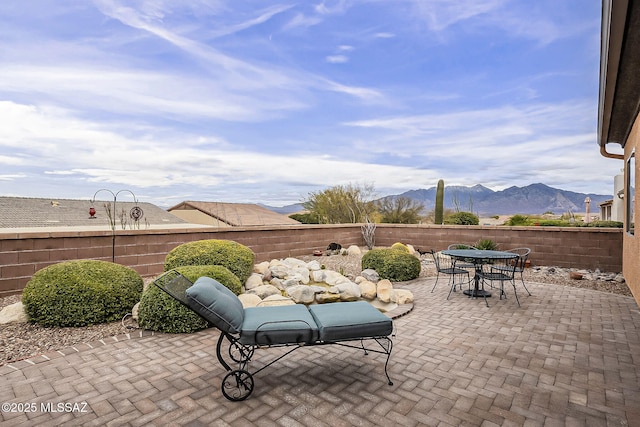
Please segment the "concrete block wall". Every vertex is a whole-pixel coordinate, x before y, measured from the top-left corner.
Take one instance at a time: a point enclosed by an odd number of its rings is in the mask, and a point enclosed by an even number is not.
[[[378,224],[376,230],[376,246],[383,247],[399,242],[412,244],[415,248],[441,250],[453,243],[473,243],[481,239],[492,239],[504,249],[523,246],[532,248],[531,260],[534,265],[550,265],[618,272],[622,270],[622,230],[617,229],[529,227],[450,226]],[[206,239],[234,240],[249,247],[256,255],[256,262],[291,256],[296,257],[310,254],[317,249],[323,250],[332,241],[347,247],[351,245],[364,246],[360,224],[341,224],[337,225],[302,225],[270,227],[172,229],[162,230],[117,230],[115,234],[115,262],[134,268],[141,276],[153,276],[162,272],[165,257],[172,248],[187,242]],[[67,260],[88,259],[112,260],[113,233],[109,231],[10,233],[0,234],[0,296],[20,292],[35,272],[49,265]]]
[[[480,239],[490,239],[499,245],[499,250],[526,246],[532,250],[530,257],[532,265],[542,265],[595,270],[610,272],[622,272],[622,241],[623,233],[622,229],[563,227],[506,227],[484,226],[406,226],[390,224],[378,226],[376,233],[376,245],[387,246],[399,241],[412,244],[415,248],[441,250],[454,243],[464,243],[472,245]]]

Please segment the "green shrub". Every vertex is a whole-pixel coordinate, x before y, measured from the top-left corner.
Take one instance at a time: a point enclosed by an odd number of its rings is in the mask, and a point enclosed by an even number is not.
[[[206,328],[208,324],[204,319],[163,291],[154,284],[150,284],[143,294],[139,305],[138,322],[141,327],[150,330],[171,333],[189,333]],[[230,271],[226,267],[215,265],[207,265],[203,266],[185,266],[174,269],[192,282],[203,276],[211,277],[219,282],[236,294],[241,292],[240,280]]]
[[[131,311],[132,307],[139,301],[143,287],[143,280],[136,271],[126,266],[98,260],[75,260],[51,265],[36,272],[26,286],[21,297],[30,320],[46,327],[84,326],[118,320]]]
[[[498,245],[493,241],[489,239],[481,239],[473,245],[475,247],[480,250],[496,250],[498,249]]]
[[[408,246],[402,243],[398,242],[395,242],[391,247],[391,249],[398,250],[406,253],[410,253]]]
[[[614,228],[622,228],[623,226],[623,222],[617,221],[596,221],[588,224],[590,225],[588,226],[593,227]]]
[[[509,219],[506,223],[506,225],[513,226],[523,226],[530,225],[531,222],[527,216],[519,214],[516,214],[509,218]]]
[[[571,227],[576,225],[575,221],[574,223],[571,222],[566,220],[539,220],[534,222],[534,225],[542,226]]]
[[[144,329],[170,333],[191,333],[208,327],[208,323],[196,313],[180,303],[157,286],[151,283],[144,292],[140,302],[138,314],[138,324]]]
[[[479,225],[479,218],[475,214],[468,212],[457,212],[447,216],[444,221],[445,224],[454,225]]]
[[[419,276],[421,267],[420,261],[414,256],[404,252],[393,249],[383,248],[381,249],[373,249],[367,252],[363,257],[361,263],[363,269],[374,269],[382,279],[386,279],[397,282],[415,279]]]
[[[228,240],[218,240],[213,239],[192,242],[179,245],[168,253],[165,259],[164,270],[167,271],[183,266],[194,265],[220,265],[226,267],[240,279],[241,283],[245,283],[252,272],[254,264],[255,255],[249,248],[236,242]]]
[[[289,215],[289,218],[293,219],[301,223],[306,224],[319,224],[320,222],[316,214],[310,213],[295,213]]]

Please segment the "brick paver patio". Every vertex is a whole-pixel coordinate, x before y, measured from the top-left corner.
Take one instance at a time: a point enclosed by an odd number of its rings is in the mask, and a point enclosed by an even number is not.
[[[568,287],[528,283],[532,296],[520,291],[522,307],[518,308],[511,292],[507,301],[492,297],[488,309],[482,300],[469,299],[457,291],[447,302],[447,285],[441,285],[431,294],[433,278],[402,285],[415,293],[414,311],[395,320],[396,335],[389,370],[394,386],[388,386],[383,372],[384,356],[336,346],[304,347],[255,376],[255,390],[248,400],[234,403],[223,398],[219,386],[224,373],[215,356],[216,330],[187,335],[135,333],[102,343],[89,343],[0,367],[0,402],[17,404],[3,408],[0,417],[1,425],[67,425],[100,426],[187,425],[191,426],[224,425],[341,426],[345,425],[468,426],[640,426],[640,311],[633,298]],[[267,349],[257,351],[252,364],[259,367],[281,350]]]

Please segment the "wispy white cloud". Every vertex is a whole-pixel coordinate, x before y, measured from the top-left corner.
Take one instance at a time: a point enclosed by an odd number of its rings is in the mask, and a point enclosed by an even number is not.
[[[302,13],[297,13],[283,27],[284,30],[290,30],[298,28],[308,28],[320,24],[324,20],[318,16],[308,16]]]
[[[345,55],[330,55],[325,58],[327,62],[332,63],[345,63],[349,61],[349,58]]]
[[[433,0],[426,2],[418,0],[414,0],[414,6],[419,17],[424,20],[429,29],[435,32],[439,32],[457,23],[494,11],[502,6],[507,0],[462,0],[458,1],[438,0]]]
[[[595,23],[565,20],[564,16],[574,10],[572,6],[561,4],[551,0],[543,0],[536,2],[523,2],[508,0],[463,0],[459,1],[437,0],[425,2],[418,0],[412,0],[417,17],[433,32],[440,34],[458,24],[464,23],[466,31],[474,32],[485,32],[487,28],[501,29],[512,37],[520,37],[537,41],[543,44],[551,43],[562,38],[574,36],[592,28]]]
[[[180,197],[259,202],[298,202],[310,190],[373,177],[380,193],[432,186],[441,176],[454,183],[500,187],[541,181],[574,190],[586,186],[605,188],[620,166],[599,157],[594,135],[596,127],[598,8],[575,0],[530,2],[523,0],[399,1],[344,0],[309,3],[214,0],[176,2],[169,0],[100,0],[60,4],[35,0],[28,12],[14,0],[0,2],[0,39],[5,41],[0,59],[0,193],[63,197],[92,194],[98,186],[127,186],[151,201],[179,201]]]

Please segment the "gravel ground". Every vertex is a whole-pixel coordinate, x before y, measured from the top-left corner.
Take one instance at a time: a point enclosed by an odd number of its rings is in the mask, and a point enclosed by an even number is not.
[[[75,328],[46,328],[33,324],[27,323],[0,325],[0,365],[13,361],[30,357],[82,343],[95,341],[112,336],[128,333],[132,324],[130,320]],[[579,280],[569,279],[568,269],[552,268],[533,268],[526,269],[524,276],[525,280],[554,285],[572,286],[628,296],[632,295],[626,284],[613,281],[583,279]],[[310,255],[302,258],[306,261],[317,260],[328,269],[337,271],[353,280],[361,271],[360,264],[361,256],[355,255],[337,255],[317,257]],[[420,277],[434,277],[436,273],[434,265],[428,256],[423,256]],[[0,299],[0,310],[7,305],[20,301],[20,294]]]

